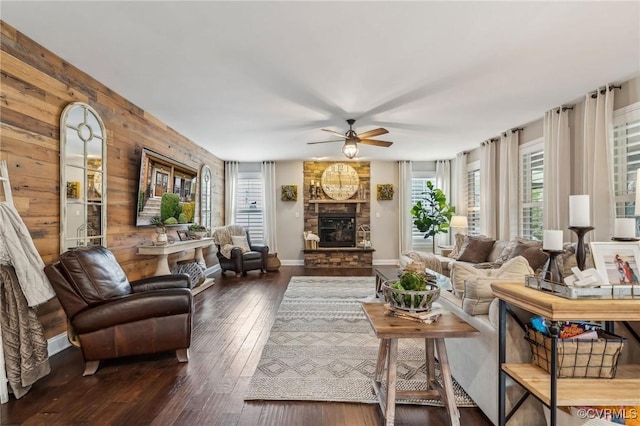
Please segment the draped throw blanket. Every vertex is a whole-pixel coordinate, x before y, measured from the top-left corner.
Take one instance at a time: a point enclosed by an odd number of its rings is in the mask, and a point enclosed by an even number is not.
[[[215,228],[213,232],[213,237],[214,243],[220,247],[220,252],[225,258],[230,259],[231,257],[231,252],[233,248],[239,246],[233,245],[233,241],[232,236],[242,236],[246,235],[245,229],[240,226],[236,225],[227,225],[223,227]]]
[[[0,398],[4,403],[7,399],[5,377],[8,381],[17,399],[23,396],[34,382],[49,372],[49,368],[47,345],[42,326],[37,317],[34,307],[56,296],[44,272],[44,263],[36,249],[26,226],[12,204],[3,201],[0,205],[0,262],[2,269],[0,280],[0,352],[4,362],[0,362]]]
[[[35,309],[28,306],[27,301],[21,289],[13,266],[0,265],[0,282],[2,283],[0,295],[0,325],[2,329],[2,340],[7,380],[16,398],[20,398],[25,395],[33,383],[50,372],[50,366],[48,358],[48,345],[42,325],[37,317]]]
[[[26,226],[13,206],[7,203],[0,203],[0,238],[4,240],[7,253],[0,258],[8,258],[10,264],[14,266],[18,281],[29,307],[33,307],[43,303],[56,296],[44,272],[44,263],[36,249]]]

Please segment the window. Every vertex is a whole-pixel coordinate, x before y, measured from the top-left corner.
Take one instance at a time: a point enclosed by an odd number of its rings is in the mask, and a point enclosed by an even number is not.
[[[521,225],[520,236],[526,239],[542,241],[543,232],[543,183],[544,147],[542,139],[520,146],[520,221]]]
[[[477,161],[467,165],[467,205],[468,235],[478,235],[480,232],[480,163]]]
[[[614,192],[616,211],[616,217],[635,217],[635,203],[634,196],[637,189],[636,171],[640,166],[640,103],[636,103],[625,108],[615,111],[614,118],[613,169]]]
[[[235,219],[234,223],[239,226],[243,227],[249,231],[252,243],[259,244],[264,244],[264,213],[263,190],[263,179],[261,173],[251,172],[239,172],[237,182]]]
[[[411,206],[413,206],[419,201],[423,200],[423,193],[426,189],[426,182],[429,181],[435,185],[435,174],[431,172],[413,172],[412,177],[411,200]],[[423,247],[427,247],[431,248],[431,238],[425,239],[424,236],[424,232],[419,231],[416,226],[412,224],[412,243],[414,248]]]

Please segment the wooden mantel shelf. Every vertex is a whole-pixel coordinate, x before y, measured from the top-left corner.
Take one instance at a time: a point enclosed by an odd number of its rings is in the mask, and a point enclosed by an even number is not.
[[[356,212],[359,213],[360,211],[360,204],[368,202],[368,200],[360,199],[335,200],[330,199],[313,199],[308,201],[311,204],[315,204],[315,213],[319,212],[318,204],[356,204]]]

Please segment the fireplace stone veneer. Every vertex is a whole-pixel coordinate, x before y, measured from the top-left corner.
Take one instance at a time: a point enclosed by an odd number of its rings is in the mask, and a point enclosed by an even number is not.
[[[304,181],[303,187],[304,201],[304,229],[320,236],[319,221],[319,216],[324,214],[331,215],[343,215],[355,218],[354,230],[363,225],[370,225],[370,198],[362,199],[356,199],[357,195],[348,200],[341,201],[329,199],[326,194],[313,192],[313,199],[310,192],[311,181],[319,182],[325,169],[335,162],[323,161],[309,161],[303,163]],[[304,267],[313,268],[370,268],[373,264],[373,248],[364,249],[356,247],[357,233],[354,237],[354,244],[349,247],[322,247],[322,243],[317,249],[303,249]],[[357,171],[362,187],[367,194],[371,194],[370,187],[370,162],[344,161]]]

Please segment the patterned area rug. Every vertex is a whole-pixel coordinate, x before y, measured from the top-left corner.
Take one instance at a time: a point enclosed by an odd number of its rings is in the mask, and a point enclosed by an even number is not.
[[[375,336],[361,308],[361,301],[371,301],[375,286],[374,277],[292,277],[279,309],[267,343],[244,400],[298,400],[377,403],[372,391],[371,380],[374,374],[379,341]],[[398,389],[425,389],[424,339],[399,339],[398,352]],[[471,399],[454,380],[456,401],[459,407],[476,406]],[[441,406],[441,401],[398,401],[406,403]]]

